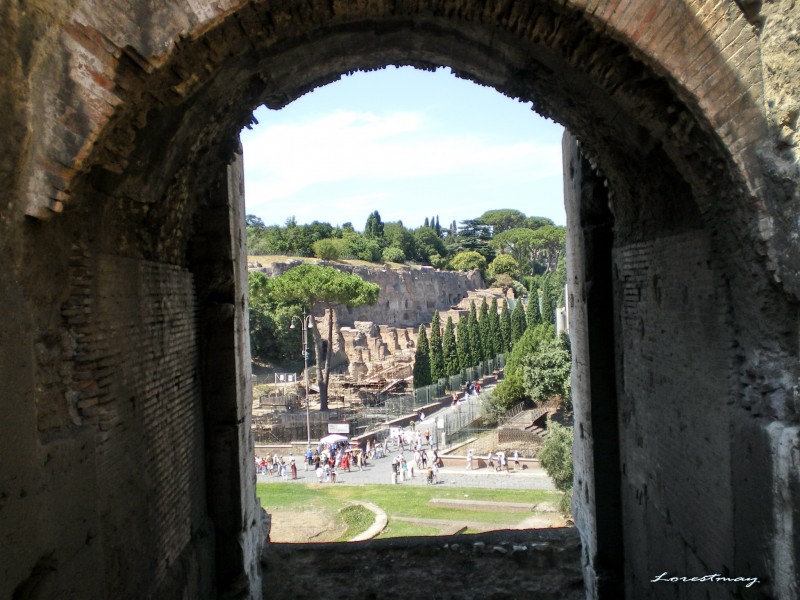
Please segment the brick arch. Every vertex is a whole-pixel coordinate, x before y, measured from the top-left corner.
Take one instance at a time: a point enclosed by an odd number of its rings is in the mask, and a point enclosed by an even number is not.
[[[593,57],[595,49],[579,44],[569,32],[577,29],[617,43],[646,69],[668,82],[669,92],[717,137],[752,190],[759,185],[748,152],[763,133],[757,39],[741,11],[731,2],[712,10],[703,5],[696,9],[666,0],[646,3],[569,1],[529,5],[509,2],[485,7],[482,3],[408,3],[399,7],[337,3],[306,8],[229,0],[164,5],[157,10],[130,11],[113,3],[82,3],[60,28],[51,60],[44,62],[34,80],[53,82],[40,87],[41,97],[34,97],[30,126],[33,130],[26,169],[26,214],[43,219],[68,207],[76,178],[97,166],[113,171],[129,169],[130,140],[144,125],[150,105],[180,107],[193,99],[231,58],[246,61],[308,45],[323,36],[344,40],[360,28],[378,49],[392,43],[393,29],[418,40],[397,55],[390,52],[354,64],[342,59],[348,48],[332,44],[327,57],[314,56],[317,64],[327,59],[330,63],[306,74],[283,72],[287,86],[261,98],[250,90],[243,102],[280,105],[360,64],[380,66],[394,62],[415,62],[426,67],[450,62],[460,52],[466,76],[523,98],[542,94],[519,85],[520,75],[552,76],[554,71],[537,69],[540,56],[559,52],[566,65],[618,99],[637,94],[639,73],[636,69],[608,83],[615,57]],[[543,101],[539,107],[578,131],[582,128],[556,102]],[[692,126],[657,117],[649,128],[656,139],[672,134],[668,128]],[[449,32],[453,38],[449,47],[431,48],[430,41]],[[477,72],[481,63],[499,66],[500,73]],[[262,84],[277,83],[264,62]],[[48,92],[60,81],[63,90],[54,103]],[[493,56],[498,47],[507,51],[501,56]]]

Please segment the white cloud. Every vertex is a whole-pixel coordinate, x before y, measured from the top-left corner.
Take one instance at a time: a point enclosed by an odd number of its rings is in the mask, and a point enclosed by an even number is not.
[[[332,200],[347,208],[374,206],[376,199],[390,197],[393,183],[407,185],[412,180],[444,175],[474,179],[484,177],[487,181],[512,178],[540,179],[561,175],[561,147],[540,145],[533,141],[502,143],[478,135],[441,132],[419,112],[395,112],[380,115],[366,112],[339,111],[328,115],[301,123],[262,126],[246,136],[245,163],[248,211],[258,213],[294,214],[301,220],[315,210],[292,198],[317,186],[328,186],[348,181],[380,183],[386,190],[359,195],[347,194]]]

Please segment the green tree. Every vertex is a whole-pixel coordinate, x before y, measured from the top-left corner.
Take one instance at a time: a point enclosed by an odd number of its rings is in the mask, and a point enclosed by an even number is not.
[[[495,357],[500,354],[504,353],[501,327],[500,320],[500,316],[498,312],[498,305],[497,298],[493,298],[489,310],[491,343],[492,353],[492,357]]]
[[[365,226],[364,233],[365,237],[379,241],[383,239],[384,235],[384,225],[381,219],[379,212],[376,210],[368,216]]]
[[[483,347],[480,328],[477,316],[477,312],[474,301],[471,301],[468,319],[468,326],[470,346],[470,366],[477,366],[483,359]]]
[[[406,259],[414,259],[416,255],[416,241],[411,231],[404,227],[402,221],[384,223],[384,242],[387,247],[391,248],[395,247],[400,249]]]
[[[534,230],[531,239],[531,256],[532,260],[543,268],[544,272],[550,272],[556,269],[559,259],[565,254],[566,246],[566,227],[549,225],[544,227]]]
[[[472,351],[470,345],[470,335],[468,321],[467,317],[462,316],[458,321],[456,330],[457,338],[457,351],[459,363],[459,370],[463,370],[472,366]]]
[[[537,239],[534,231],[526,228],[514,228],[502,232],[494,236],[490,242],[490,246],[500,252],[512,256],[516,262],[519,272],[527,274],[533,272],[534,241]]]
[[[496,278],[498,275],[505,274],[509,276],[513,279],[520,279],[520,269],[519,264],[515,258],[508,254],[498,254],[489,266],[488,271],[488,275],[492,278]]]
[[[530,399],[529,390],[525,387],[523,365],[525,359],[539,352],[541,348],[552,342],[554,338],[554,329],[552,325],[543,324],[526,330],[514,346],[507,358],[504,373],[504,379],[493,389],[492,401],[497,405],[499,410],[506,410],[521,401]]]
[[[511,318],[507,300],[503,299],[500,315],[500,331],[502,342],[502,353],[506,353],[510,352],[512,344],[511,325]]]
[[[522,226],[527,228],[536,230],[547,226],[554,226],[554,222],[550,219],[543,217],[527,217],[523,225]]]
[[[250,343],[253,356],[269,360],[288,361],[297,361],[300,347],[300,333],[290,329],[291,318],[302,309],[299,304],[284,304],[277,302],[272,293],[272,280],[261,272],[248,272]]]
[[[511,342],[512,348],[521,337],[525,331],[527,327],[524,310],[521,301],[517,298],[511,316]]]
[[[485,296],[481,302],[478,312],[478,320],[481,339],[482,353],[482,360],[488,360],[494,356],[493,345],[493,338],[491,328],[491,323],[489,315],[489,308]]]
[[[324,411],[328,410],[328,386],[332,351],[324,352],[325,361],[321,361],[325,340],[329,350],[333,348],[333,331],[334,313],[337,306],[354,307],[376,303],[379,292],[379,286],[365,281],[359,276],[339,271],[331,267],[311,264],[304,264],[293,267],[272,280],[272,293],[279,302],[300,304],[307,308],[309,314],[313,315],[321,311],[327,313],[327,334],[324,340],[317,326],[309,328],[313,338],[317,365],[317,378],[320,395],[320,410]]]
[[[545,274],[540,278],[539,283],[541,291],[541,318],[544,323],[555,323],[555,311],[557,307],[558,295],[560,295],[560,290],[557,286],[555,279],[551,274]]]
[[[524,357],[522,363],[523,381],[529,395],[534,402],[538,404],[544,403],[556,397],[562,408],[569,410],[571,406],[570,399],[570,383],[571,357],[568,345],[563,343],[559,340],[553,340],[549,343],[544,345],[534,354]]]
[[[348,254],[353,258],[370,262],[376,262],[380,260],[381,254],[381,249],[377,240],[368,238],[366,236],[356,233],[346,233],[343,237],[347,244]]]
[[[341,244],[337,243],[342,241],[334,238],[326,238],[315,241],[312,246],[313,254],[317,257],[324,260],[336,260],[340,258],[341,254]]]
[[[548,433],[539,456],[540,462],[552,480],[556,488],[564,493],[559,508],[565,514],[569,514],[573,485],[573,463],[572,459],[573,437],[573,429],[548,420]]]
[[[446,376],[451,376],[457,374],[460,370],[459,359],[454,325],[451,316],[448,316],[444,330],[442,343],[444,364],[445,372]]]
[[[402,250],[398,247],[394,246],[390,246],[383,249],[381,256],[381,260],[384,262],[388,262],[401,263],[405,262],[406,257]]]
[[[450,263],[453,269],[461,271],[467,271],[477,269],[484,273],[487,264],[485,258],[479,252],[468,250],[470,251],[463,251],[458,253],[451,259]]]
[[[491,230],[491,226],[484,224],[477,219],[463,221],[453,242],[453,253],[470,250],[480,253],[486,260],[487,264],[491,262],[494,258],[495,252],[488,244],[492,237]]]
[[[512,228],[526,227],[526,218],[525,214],[518,210],[512,209],[495,209],[484,212],[478,220],[483,223],[492,227],[492,233],[495,235]]]
[[[431,373],[430,348],[424,324],[419,326],[413,371],[413,386],[416,389],[432,384]]]
[[[527,301],[526,311],[525,314],[527,327],[532,327],[542,322],[541,315],[539,311],[539,301],[538,290],[534,289],[530,291]]]
[[[262,230],[266,228],[266,227],[262,219],[255,215],[249,214],[245,216],[245,226],[248,228],[252,228],[258,230]]]
[[[447,251],[442,240],[431,227],[423,226],[413,232],[416,250],[416,259],[425,263],[429,263],[432,256],[447,257]]]
[[[436,382],[440,379],[446,376],[444,360],[443,347],[441,332],[441,324],[439,311],[435,310],[432,318],[431,327],[431,333],[429,341],[431,378],[432,382]]]

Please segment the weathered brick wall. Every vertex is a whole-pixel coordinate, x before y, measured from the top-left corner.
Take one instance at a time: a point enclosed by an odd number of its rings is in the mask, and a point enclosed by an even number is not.
[[[82,267],[77,270],[84,285],[76,287],[63,312],[75,340],[69,397],[75,397],[74,415],[81,425],[95,430],[95,487],[93,494],[99,517],[99,529],[95,534],[103,545],[105,555],[116,557],[104,570],[104,590],[111,597],[131,597],[157,594],[169,589],[170,573],[184,560],[198,560],[192,555],[193,536],[206,520],[204,477],[200,459],[204,452],[196,325],[195,294],[191,273],[174,266],[104,255],[90,265],[91,281],[85,281]],[[131,579],[130,572],[150,571],[151,579]]]
[[[619,411],[622,464],[622,493],[626,547],[632,550],[628,555],[628,592],[639,598],[658,597],[656,589],[641,577],[648,572],[656,576],[665,571],[699,573],[711,568],[713,572],[734,572],[732,468],[730,455],[731,405],[730,365],[733,337],[728,322],[729,307],[725,280],[709,266],[710,244],[704,232],[689,232],[616,248],[614,265],[618,274],[619,332],[622,347],[619,381]]]

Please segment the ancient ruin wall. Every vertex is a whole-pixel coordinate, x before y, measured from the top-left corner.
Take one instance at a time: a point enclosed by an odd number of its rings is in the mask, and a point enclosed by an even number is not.
[[[355,274],[380,287],[379,299],[375,305],[352,308],[337,308],[337,319],[340,326],[354,326],[355,321],[368,321],[378,324],[387,324],[399,327],[414,327],[431,321],[434,310],[444,311],[455,305],[470,291],[483,288],[483,281],[479,271],[463,272],[441,271],[428,267],[393,268],[388,266],[353,265],[344,263],[327,263],[321,260],[319,264],[327,264],[341,270]],[[271,263],[263,267],[255,267],[270,275],[278,275],[297,263]]]

